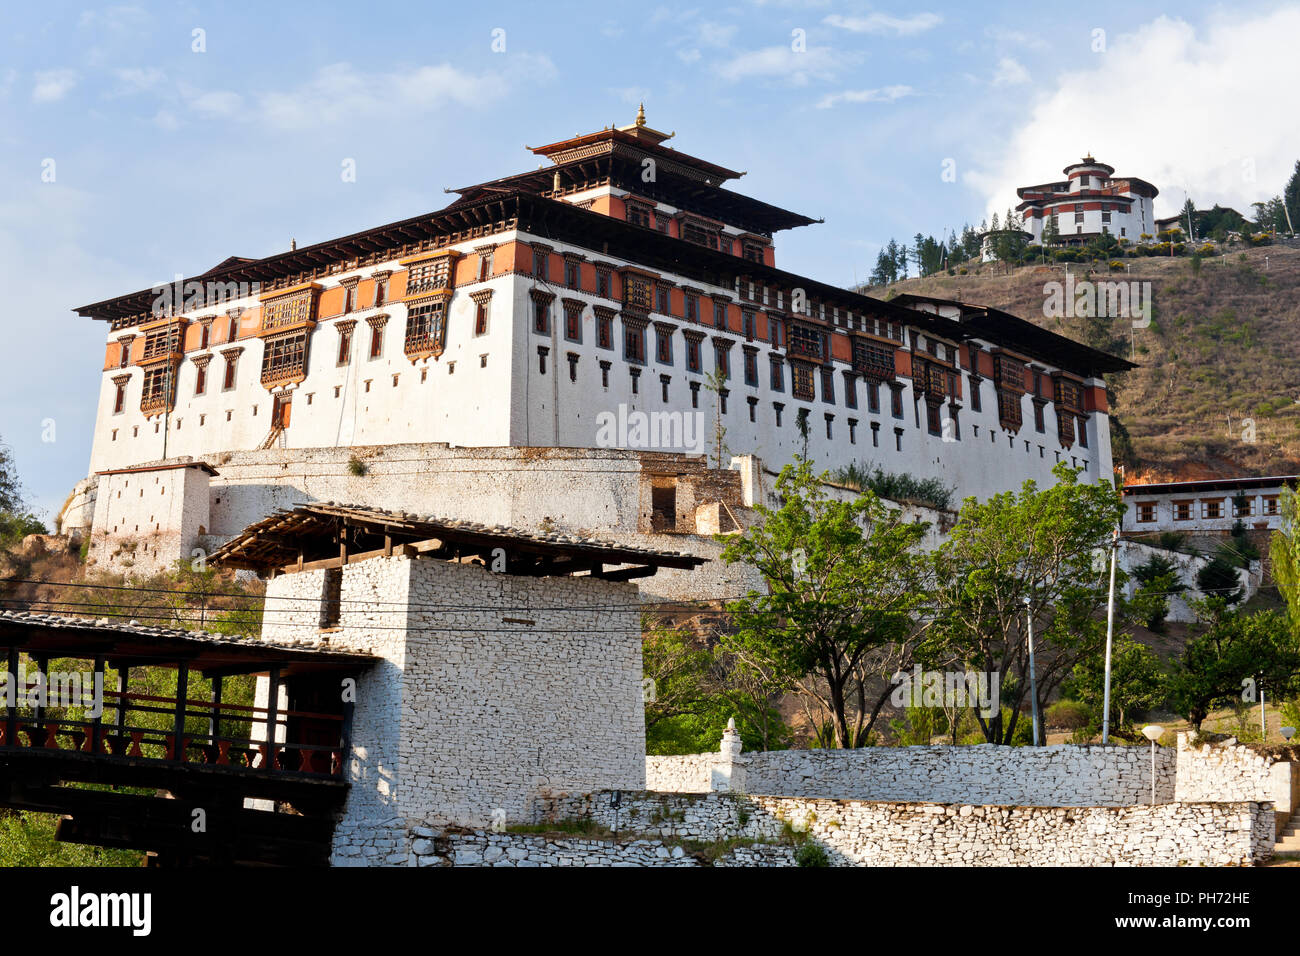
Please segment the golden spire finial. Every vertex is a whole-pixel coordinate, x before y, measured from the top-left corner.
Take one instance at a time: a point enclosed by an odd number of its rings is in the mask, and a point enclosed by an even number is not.
[[[639,107],[636,118],[635,125],[639,127],[642,127],[646,125],[646,121],[644,103],[642,102]]]

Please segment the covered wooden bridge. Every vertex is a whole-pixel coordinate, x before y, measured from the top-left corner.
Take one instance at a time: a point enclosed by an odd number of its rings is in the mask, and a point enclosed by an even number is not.
[[[374,659],[366,654],[311,645],[281,645],[218,634],[146,626],[139,623],[0,610],[0,644],[6,656],[3,719],[0,723],[0,807],[60,814],[59,840],[152,851],[161,863],[272,864],[326,864],[335,817],[348,790],[342,771],[349,744],[351,709],[347,686]],[[222,699],[230,677],[267,674],[271,690],[265,707]],[[158,668],[175,673],[163,693],[158,693]]]

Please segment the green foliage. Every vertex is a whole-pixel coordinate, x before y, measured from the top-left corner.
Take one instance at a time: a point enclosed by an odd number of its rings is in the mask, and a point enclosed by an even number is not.
[[[96,847],[56,841],[55,836],[58,817],[52,814],[24,813],[0,809],[0,867],[128,867],[141,865],[142,855],[138,851]]]
[[[362,477],[367,473],[368,469],[367,464],[354,454],[350,458],[347,464],[348,473],[355,477]]]
[[[1075,700],[1061,699],[1047,708],[1046,715],[1046,722],[1048,727],[1070,730],[1076,730],[1084,728],[1088,725],[1091,715],[1089,708],[1085,703]]]
[[[1166,550],[1178,552],[1185,552],[1187,537],[1186,533],[1172,532],[1161,532],[1157,539],[1157,546]]]
[[[1292,488],[1284,487],[1279,498],[1280,523],[1270,539],[1270,554],[1273,577],[1286,604],[1293,633],[1300,635],[1300,520],[1300,501]]]
[[[1037,687],[1040,706],[1080,660],[1096,653],[1104,642],[1107,577],[1094,565],[1094,555],[1107,547],[1125,509],[1118,493],[1109,483],[1080,483],[1077,472],[1061,463],[1054,470],[1056,484],[1041,491],[1033,481],[1026,481],[1019,493],[1007,492],[982,501],[968,497],[948,538],[935,554],[937,612],[919,652],[931,660],[1002,677],[1003,702],[1010,706],[1009,717],[979,718],[981,727],[990,743],[1005,743],[1013,740],[1029,690],[1026,620],[1032,617],[1037,648]],[[1128,614],[1127,601],[1118,600],[1118,614]]]
[[[874,470],[853,463],[831,472],[831,480],[859,491],[870,491],[880,497],[895,501],[925,505],[941,510],[949,509],[955,488],[945,485],[938,478],[918,479],[907,473],[886,473],[878,465]]]
[[[890,728],[893,734],[895,743],[900,746],[918,746],[929,745],[932,739],[948,730],[950,725],[942,708],[930,707],[917,707],[909,706],[905,708],[904,717],[890,720]]]
[[[1158,708],[1164,704],[1168,696],[1167,679],[1154,652],[1127,634],[1117,633],[1112,646],[1111,713],[1112,717],[1111,734],[1137,740],[1132,724],[1135,714]],[[1104,708],[1104,648],[1103,653],[1085,657],[1076,664],[1069,679],[1062,684],[1063,692],[1076,700],[1086,709],[1087,721],[1081,728],[1089,739],[1100,734]]]
[[[1217,553],[1210,562],[1197,572],[1197,587],[1205,596],[1222,599],[1226,604],[1235,604],[1243,598],[1237,566],[1222,555]]]
[[[46,526],[34,513],[27,509],[22,486],[11,451],[7,445],[0,441],[0,548],[10,547],[29,534],[42,534],[47,532]]]
[[[648,619],[643,624],[643,674],[648,683],[644,703],[647,753],[657,755],[701,753],[716,750],[728,720],[734,718],[746,751],[784,749],[790,742],[790,732],[775,707],[785,687],[769,675],[754,672],[749,663],[720,644],[710,648],[688,631],[676,629]]]
[[[1169,683],[1171,704],[1198,730],[1211,709],[1241,699],[1244,680],[1251,679],[1272,698],[1281,699],[1295,692],[1300,681],[1300,650],[1285,618],[1274,612],[1250,614],[1230,610],[1224,600],[1211,598],[1201,605],[1209,626],[1205,632],[1188,643],[1178,659]]]
[[[1133,569],[1133,577],[1141,584],[1135,596],[1135,602],[1141,601],[1145,612],[1139,612],[1147,628],[1156,631],[1162,630],[1169,610],[1169,595],[1185,592],[1187,588],[1179,579],[1179,566],[1173,559],[1157,554],[1150,557],[1147,561]]]
[[[869,490],[850,503],[833,498],[804,458],[783,469],[775,485],[781,508],[754,507],[761,520],[737,536],[726,538],[722,558],[729,564],[744,562],[757,570],[765,580],[766,593],[754,590],[729,606],[736,629],[731,643],[795,688],[807,703],[833,723],[835,745],[844,748],[864,745],[890,687],[868,688],[873,677],[896,670],[895,652],[914,636],[914,615],[922,603],[926,560],[920,549],[927,525],[905,520]]]
[[[826,850],[820,845],[811,841],[806,841],[798,847],[795,853],[795,862],[798,867],[829,867],[830,863]]]

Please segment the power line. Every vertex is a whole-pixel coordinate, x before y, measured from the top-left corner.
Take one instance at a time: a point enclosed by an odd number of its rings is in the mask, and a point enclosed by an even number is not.
[[[46,582],[32,579],[0,578],[0,584],[25,584],[42,586],[179,595],[192,599],[225,598],[271,601],[300,601],[319,603],[320,598],[310,596],[253,594],[241,592],[218,592],[192,591],[176,588],[157,588],[73,582]],[[713,598],[670,599],[600,604],[554,606],[537,604],[499,605],[496,610],[618,610],[630,608],[671,607],[734,601],[743,599],[748,595],[732,595]],[[365,599],[342,599],[342,604],[357,604],[450,610],[479,610],[482,606],[471,604],[446,604],[427,602],[392,601],[369,598]]]

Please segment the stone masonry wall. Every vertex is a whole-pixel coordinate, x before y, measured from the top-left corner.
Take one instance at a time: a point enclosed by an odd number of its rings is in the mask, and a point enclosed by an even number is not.
[[[683,842],[758,841],[743,847],[725,848],[718,865],[790,866],[794,861],[792,831],[823,847],[832,866],[960,865],[1246,865],[1269,858],[1272,845],[1272,811],[1257,802],[1214,804],[1163,804],[1152,807],[1033,807],[890,803],[716,794],[708,795],[622,794],[617,821],[609,792],[553,799],[541,807],[544,817],[555,820],[590,820],[610,828],[617,823],[627,842],[516,835],[507,833],[443,834],[414,842],[409,862],[417,865],[524,866],[551,865],[693,865]]]
[[[1042,748],[983,746],[870,747],[853,750],[794,750],[745,753],[740,759],[747,793],[878,801],[916,801],[1053,806],[1122,806],[1151,803],[1150,750],[1146,747],[1060,745]],[[668,792],[707,792],[711,789],[721,754],[707,754],[646,758],[646,789]],[[1175,751],[1171,748],[1156,748],[1156,796],[1158,803],[1174,800]]]
[[[1259,749],[1237,743],[1233,738],[1193,745],[1186,733],[1179,733],[1177,743],[1177,767],[1175,800],[1192,802],[1268,801],[1274,805],[1279,830],[1296,808],[1297,781],[1291,758],[1296,757],[1296,748]]]
[[[266,639],[366,650],[382,659],[359,677],[352,727],[352,747],[344,768],[351,787],[333,843],[337,863],[382,864],[406,861],[412,824],[483,826],[496,820],[523,821],[538,797],[551,792],[644,788],[644,729],[642,716],[640,618],[635,584],[589,578],[540,578],[495,574],[478,566],[396,556],[364,560],[343,569],[339,626],[320,628],[323,571],[280,575],[268,583]]]
[[[402,723],[403,762],[408,768],[401,807],[406,817],[467,825],[485,825],[503,810],[507,821],[522,821],[539,793],[607,788],[644,789],[644,730],[641,695],[641,629],[635,584],[594,579],[518,577],[440,561],[416,561],[411,566],[411,615],[408,623]]]

